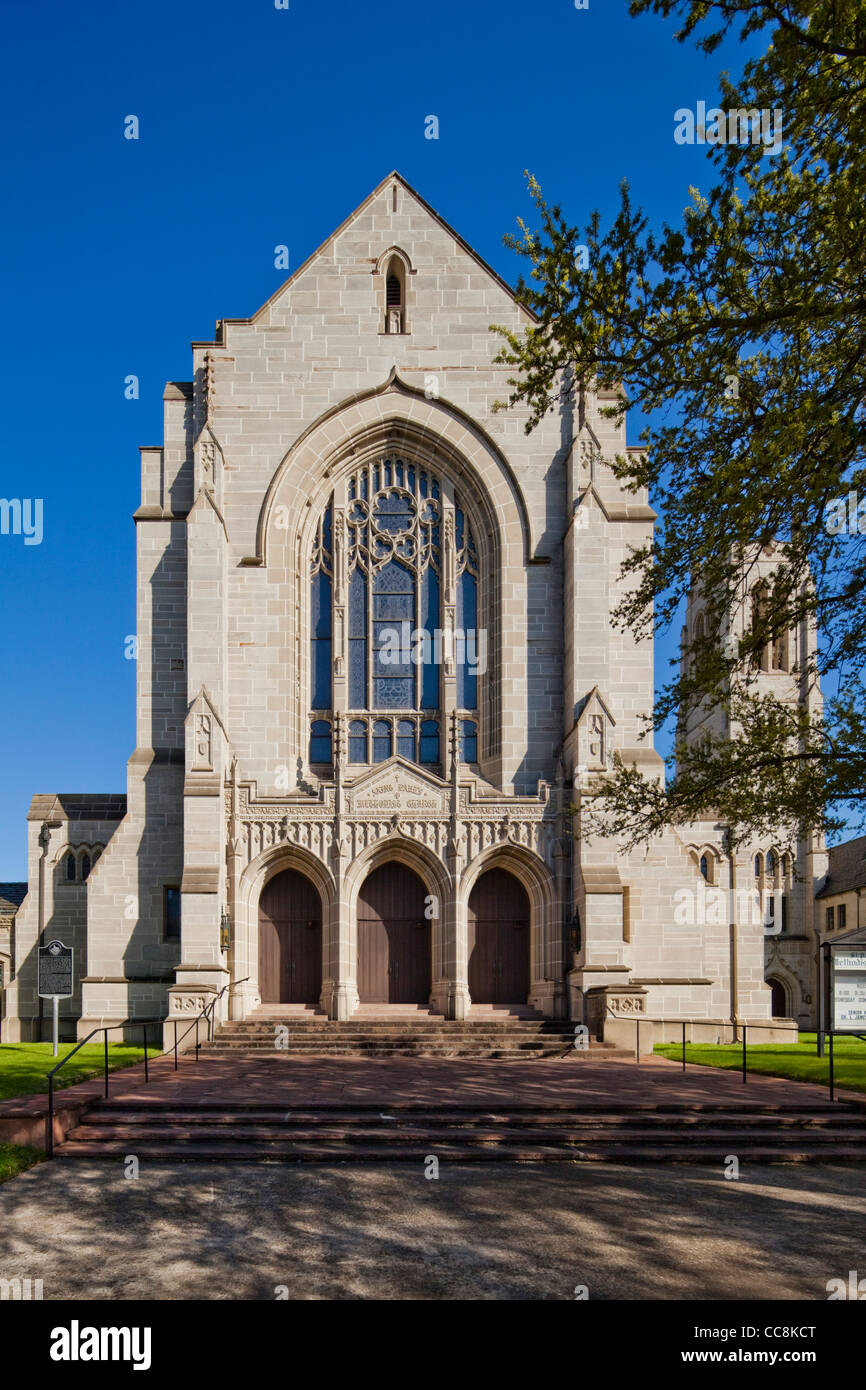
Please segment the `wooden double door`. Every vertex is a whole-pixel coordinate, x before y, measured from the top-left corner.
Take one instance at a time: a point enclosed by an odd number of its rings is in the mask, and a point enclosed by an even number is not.
[[[502,869],[490,869],[480,877],[471,891],[468,906],[468,986],[472,1003],[526,1004],[530,986],[530,909],[526,892],[514,876]]]
[[[431,989],[431,925],[425,914],[426,888],[416,874],[399,863],[388,863],[373,871],[360,888],[357,905],[357,978],[360,1001],[364,1003],[428,1003]]]
[[[320,896],[314,885],[302,873],[288,869],[266,883],[259,900],[259,986],[262,1003],[281,1003],[318,1004],[322,985],[322,913]]]

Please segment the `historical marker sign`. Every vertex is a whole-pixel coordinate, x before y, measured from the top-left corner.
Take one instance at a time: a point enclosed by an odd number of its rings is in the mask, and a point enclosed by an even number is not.
[[[73,995],[73,948],[66,946],[59,940],[53,940],[38,950],[38,993],[40,997],[65,998]]]
[[[831,999],[831,1029],[836,1032],[866,1033],[866,948],[834,946],[830,951],[831,967],[830,995]]]

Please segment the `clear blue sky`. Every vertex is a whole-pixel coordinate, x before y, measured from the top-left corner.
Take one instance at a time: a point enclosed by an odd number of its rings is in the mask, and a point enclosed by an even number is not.
[[[714,97],[718,69],[740,70],[743,54],[735,42],[709,60],[673,40],[674,23],[653,17],[630,20],[624,0],[592,0],[582,12],[570,0],[398,3],[394,0],[294,0],[282,11],[269,0],[65,4],[5,0],[0,20],[4,211],[0,261],[3,421],[0,497],[44,499],[44,542],[27,548],[20,537],[0,536],[0,627],[4,668],[0,691],[0,880],[26,878],[25,815],[33,792],[125,790],[126,760],[134,747],[134,663],[124,659],[124,637],[135,630],[134,512],[139,500],[139,445],[161,442],[163,383],[191,377],[190,341],[212,337],[216,318],[250,316],[286,276],[274,268],[274,245],[287,244],[296,268],[392,168],[397,168],[502,275],[514,282],[518,267],[500,238],[531,211],[522,175],[528,167],[574,220],[614,210],[623,176],[654,220],[677,220],[692,182],[708,188],[711,174],[703,149],[673,143],[674,109]],[[141,123],[138,142],[123,139],[123,119],[134,113]],[[126,375],[140,377],[140,400],[124,400]],[[424,117],[439,117],[439,141],[424,139]],[[659,643],[659,676],[672,643]]]

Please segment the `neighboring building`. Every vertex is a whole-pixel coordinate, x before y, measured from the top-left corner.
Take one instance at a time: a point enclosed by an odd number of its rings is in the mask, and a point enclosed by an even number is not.
[[[816,911],[815,928],[817,935],[825,941],[832,941],[844,934],[866,928],[866,835],[831,848],[828,852],[828,872],[825,881],[815,896]]]
[[[16,914],[27,893],[27,883],[0,883],[0,1021],[5,1013],[4,1001],[5,991],[13,976],[15,956],[14,924]]]
[[[244,1017],[263,1003],[317,1007],[342,1020],[363,1004],[416,1003],[462,1019],[474,1004],[519,1004],[600,1027],[605,1017],[700,1021],[694,1036],[729,1037],[737,1020],[766,1025],[765,1037],[792,1037],[794,1024],[773,1018],[762,921],[731,930],[728,915],[704,912],[705,888],[752,881],[755,853],[724,854],[724,826],[708,822],[626,854],[615,840],[585,839],[573,814],[616,751],[661,778],[664,763],[640,736],[653,700],[653,645],[613,626],[624,557],[650,539],[655,516],[644,494],[624,491],[610,464],[628,446],[594,393],[525,434],[526,412],[493,410],[509,391],[491,322],[518,333],[532,321],[506,285],[400,176],[392,174],[251,319],[219,321],[215,342],[193,344],[192,380],[166,386],[164,444],[142,449],[142,504],[137,512],[138,580],[137,746],[128,764],[127,796],[37,795],[29,811],[29,893],[16,919],[16,976],[8,988],[4,1040],[41,1036],[35,950],[43,933],[75,944],[81,985],[64,1013],[82,1035],[98,1024],[147,1017],[189,1018],[228,984],[231,1016]],[[809,936],[815,855],[807,846],[761,846],[762,873],[787,886],[789,940]],[[799,700],[794,647],[783,678]],[[802,1018],[807,987],[785,1009]]]

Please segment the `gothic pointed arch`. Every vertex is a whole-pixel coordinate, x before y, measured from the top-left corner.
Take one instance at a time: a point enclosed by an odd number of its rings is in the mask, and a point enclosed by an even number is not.
[[[430,401],[393,374],[378,392],[361,394],[325,416],[291,449],[278,468],[261,507],[258,555],[246,561],[266,569],[266,582],[290,632],[290,660],[297,675],[296,695],[281,724],[292,733],[286,764],[325,769],[338,732],[337,715],[344,716],[342,733],[355,741],[379,739],[377,761],[396,752],[423,762],[439,737],[438,767],[447,772],[451,711],[458,711],[461,754],[496,785],[513,785],[527,725],[525,651],[526,636],[525,557],[530,544],[524,501],[506,460],[484,433],[441,400]],[[411,700],[392,683],[393,699],[384,697],[384,671],[372,671],[370,653],[357,655],[379,620],[443,633],[441,674],[399,668],[394,678],[415,689]],[[444,634],[471,629],[475,646],[470,662],[453,660]],[[391,722],[386,729],[351,729],[351,715],[370,716],[378,710]],[[478,689],[467,688],[466,667],[477,668]],[[432,681],[437,674],[443,682],[434,701]],[[486,646],[486,670],[478,649],[482,635]],[[505,589],[505,574],[522,576]],[[502,699],[506,679],[510,700]],[[329,699],[328,668],[333,672]]]

